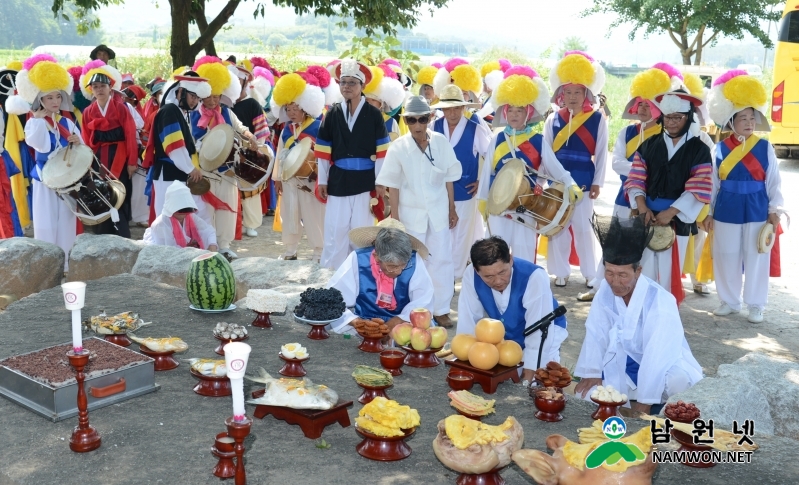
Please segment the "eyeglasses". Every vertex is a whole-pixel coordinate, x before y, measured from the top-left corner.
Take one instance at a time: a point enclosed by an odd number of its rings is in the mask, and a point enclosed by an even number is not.
[[[671,124],[675,124],[679,123],[685,119],[687,115],[680,115],[678,116],[665,116],[664,119],[665,122]]]
[[[428,115],[422,115],[424,116],[417,117],[413,117],[409,116],[405,117],[405,121],[408,126],[416,124],[417,122],[423,124],[428,124],[430,120],[430,116]]]
[[[342,81],[338,84],[341,86],[346,87],[350,87],[359,85],[361,83],[358,81]]]

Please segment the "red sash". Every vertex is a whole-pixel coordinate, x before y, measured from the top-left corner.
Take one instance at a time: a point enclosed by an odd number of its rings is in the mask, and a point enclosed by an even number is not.
[[[532,166],[535,170],[539,170],[541,162],[541,158],[540,154],[533,144],[528,139],[519,145],[517,149],[523,153],[531,162]]]
[[[60,123],[55,123],[53,119],[48,115],[45,120],[50,128],[57,127],[60,137],[64,138],[65,140],[68,139],[71,134],[69,130]]]
[[[765,181],[766,174],[761,164],[750,150],[741,160],[741,162],[748,171],[754,180],[759,181]],[[731,151],[741,144],[735,136],[730,136],[723,141],[723,142],[727,148]]]
[[[578,136],[591,154],[595,154],[596,144],[596,140],[583,123],[579,126],[572,134]],[[567,124],[563,129],[568,129],[568,122],[570,114],[566,108],[564,108],[559,111],[560,120],[565,120]]]

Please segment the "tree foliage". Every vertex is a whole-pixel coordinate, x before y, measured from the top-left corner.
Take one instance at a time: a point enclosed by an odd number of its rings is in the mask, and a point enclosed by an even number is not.
[[[770,20],[775,21],[779,20],[781,12],[773,8],[782,2],[776,0],[595,0],[592,8],[583,12],[583,16],[599,13],[608,13],[616,15],[617,19],[611,23],[609,31],[622,25],[631,24],[632,28],[628,38],[633,41],[640,30],[645,38],[652,33],[667,33],[680,50],[684,64],[691,64],[692,56],[696,65],[701,64],[703,48],[714,44],[721,37],[729,37],[740,40],[748,33],[757,39],[766,47],[771,47],[772,43],[767,34],[761,27],[762,22]]]
[[[562,58],[566,52],[575,50],[584,51],[588,51],[588,46],[585,40],[577,36],[569,36],[562,40],[559,47],[558,52],[558,59]]]
[[[392,58],[397,60],[405,67],[406,73],[414,79],[421,66],[419,56],[411,51],[401,49],[402,42],[390,35],[382,36],[377,34],[371,36],[353,37],[351,47],[340,54],[340,58],[352,58],[373,66],[377,65],[386,58]]]
[[[75,23],[60,16],[55,18],[49,10],[51,0],[0,0],[0,47],[4,48],[32,46],[47,44],[91,44],[99,38],[97,31],[86,37],[78,36]]]

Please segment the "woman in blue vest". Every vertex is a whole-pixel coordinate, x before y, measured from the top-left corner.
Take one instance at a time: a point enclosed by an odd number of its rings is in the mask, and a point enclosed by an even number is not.
[[[784,201],[781,192],[781,180],[774,148],[769,142],[756,136],[754,131],[769,131],[766,114],[768,97],[764,86],[755,78],[739,70],[732,70],[716,79],[709,95],[709,112],[715,123],[732,132],[728,138],[717,144],[713,169],[713,184],[710,213],[704,221],[705,230],[713,232],[713,263],[717,291],[722,304],[713,313],[722,316],[740,312],[742,301],[747,304],[749,311],[748,320],[753,323],[763,322],[763,313],[767,300],[770,266],[771,248],[759,243],[761,231],[773,231],[771,238],[776,237]]]
[[[472,263],[465,271],[458,303],[458,322],[456,334],[474,334],[475,323],[485,316],[502,321],[505,327],[505,339],[517,341],[523,349],[524,366],[521,377],[523,381],[532,381],[536,369],[541,338],[540,329],[525,338],[523,331],[559,306],[552,293],[548,274],[544,269],[522,258],[511,256],[508,244],[501,237],[493,236],[476,242],[471,249],[470,255]],[[551,361],[560,362],[560,345],[568,336],[565,317],[559,317],[550,325],[548,336],[544,342],[540,360],[543,365]]]
[[[428,255],[428,250],[418,239],[406,233],[404,225],[396,219],[386,218],[375,226],[357,228],[350,231],[349,240],[358,248],[350,254],[329,281],[327,287],[339,289],[348,308],[340,318],[331,324],[331,329],[338,333],[357,334],[349,324],[356,318],[382,318],[390,329],[398,323],[410,321],[410,311],[423,307],[433,312],[434,295],[433,283],[423,261]]]
[[[544,120],[544,116],[550,105],[550,94],[542,78],[532,69],[526,66],[514,66],[505,72],[505,77],[495,91],[491,99],[495,106],[494,126],[504,126],[503,130],[496,133],[489,145],[488,163],[484,163],[478,198],[488,200],[495,177],[508,161],[514,158],[520,159],[528,166],[554,180],[562,182],[576,198],[579,192],[570,175],[563,167],[541,134],[534,131],[534,125]],[[506,210],[500,214],[488,216],[488,227],[491,234],[501,236],[511,247],[514,255],[531,262],[535,262],[537,245],[536,222],[532,217],[520,215],[514,211]],[[534,177],[527,177],[532,187],[537,183]],[[527,221],[524,225],[515,221],[521,216]],[[541,184],[547,183],[542,179]]]

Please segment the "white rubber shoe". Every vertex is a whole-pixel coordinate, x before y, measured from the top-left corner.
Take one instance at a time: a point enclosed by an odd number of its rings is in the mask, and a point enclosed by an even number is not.
[[[568,277],[556,277],[555,280],[554,285],[557,287],[564,287],[567,285],[568,281]]]
[[[246,227],[248,228],[245,228],[244,234],[249,237],[257,237],[258,235],[257,231],[255,229]]]
[[[736,314],[740,312],[739,310],[735,310],[731,307],[725,302],[722,302],[720,306],[713,311],[713,314],[717,316],[726,316],[732,314]]]
[[[755,307],[750,307],[749,310],[748,321],[752,323],[759,323],[763,322],[764,318],[762,309]]]

